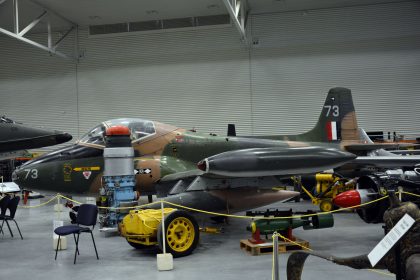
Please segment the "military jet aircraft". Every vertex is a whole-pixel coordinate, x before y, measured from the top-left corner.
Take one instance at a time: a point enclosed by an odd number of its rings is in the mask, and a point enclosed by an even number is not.
[[[343,88],[333,88],[329,92],[317,124],[311,131],[298,135],[251,137],[218,136],[199,133],[157,122],[141,119],[117,119],[106,121],[93,128],[74,145],[46,154],[23,165],[14,172],[14,181],[26,188],[31,189],[58,191],[64,193],[97,193],[101,185],[103,166],[104,133],[108,127],[120,125],[127,126],[131,131],[132,142],[135,152],[134,167],[137,171],[137,190],[142,195],[151,195],[166,196],[165,200],[205,210],[233,212],[258,207],[295,196],[298,193],[291,191],[273,191],[272,188],[281,185],[280,179],[295,174],[314,173],[339,166],[356,156],[345,151],[359,151],[377,149],[376,145],[361,144],[350,90]]]
[[[367,166],[383,168],[411,168],[415,166],[420,163],[420,155],[415,155],[411,154],[403,156],[397,154],[383,149],[378,149],[368,153],[367,156],[361,156],[351,162],[363,166]],[[360,132],[361,137],[366,143],[373,144],[373,142],[362,128]]]
[[[70,134],[57,131],[50,131],[38,128],[27,127],[15,122],[7,117],[3,116],[0,119],[0,159],[2,160],[15,157],[19,155],[18,151],[43,147],[64,143],[72,139]]]

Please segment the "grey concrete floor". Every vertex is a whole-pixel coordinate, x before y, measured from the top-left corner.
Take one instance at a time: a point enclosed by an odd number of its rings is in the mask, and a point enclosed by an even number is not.
[[[96,259],[90,236],[86,234],[81,235],[80,250],[76,265],[73,265],[74,241],[67,237],[68,249],[60,252],[55,262],[52,237],[53,221],[57,216],[52,205],[42,207],[33,209],[18,208],[16,219],[22,230],[24,241],[17,236],[12,238],[6,228],[4,237],[0,239],[0,279],[34,280],[65,279],[179,279],[271,279],[272,255],[250,256],[239,248],[240,239],[248,238],[251,233],[244,231],[248,222],[244,220],[231,219],[228,225],[223,225],[224,233],[218,235],[202,234],[199,246],[192,255],[182,258],[174,259],[174,271],[157,272],[156,259],[157,249],[135,250],[120,236],[106,237],[96,229],[94,233],[100,258]],[[368,225],[363,222],[353,213],[335,214],[335,228],[307,231],[296,229],[293,234],[310,242],[311,248],[318,251],[339,256],[353,256],[369,252],[383,236],[381,225]],[[361,271],[339,266],[314,257],[309,257],[305,266],[302,279],[392,279],[392,277],[365,270]],[[292,208],[296,211],[303,211],[317,208],[308,202],[295,203],[291,202],[271,205],[285,210]],[[286,265],[288,253],[279,256],[280,272],[280,279],[286,279]],[[69,220],[67,213],[63,213],[62,217],[66,224]],[[13,224],[12,231],[18,234]]]

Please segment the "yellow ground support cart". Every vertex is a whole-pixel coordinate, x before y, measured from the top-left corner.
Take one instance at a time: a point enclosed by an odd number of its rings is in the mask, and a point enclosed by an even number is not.
[[[356,179],[349,180],[340,177],[334,174],[330,173],[319,173],[315,175],[316,181],[316,185],[312,193],[306,189],[302,184],[301,189],[309,196],[313,204],[318,205],[321,211],[326,212],[333,210],[334,206],[332,200],[340,193],[350,190],[354,189],[356,186]]]
[[[141,249],[150,246],[158,245],[163,251],[162,228],[161,222],[162,220],[162,209],[147,209],[145,210],[132,210],[124,218],[120,224],[119,229],[122,236],[126,238],[127,242],[136,249]],[[165,238],[166,252],[170,253],[175,257],[181,257],[191,254],[198,244],[199,238],[199,227],[194,217],[185,211],[172,208],[163,208],[164,214]]]

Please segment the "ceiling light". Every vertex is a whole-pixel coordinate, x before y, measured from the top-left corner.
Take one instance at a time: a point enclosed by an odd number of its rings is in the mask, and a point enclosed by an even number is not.
[[[96,15],[92,16],[88,16],[89,19],[92,20],[96,20],[101,19],[101,17]]]

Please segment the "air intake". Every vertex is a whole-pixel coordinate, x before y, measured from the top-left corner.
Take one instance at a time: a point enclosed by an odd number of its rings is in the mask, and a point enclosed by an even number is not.
[[[196,28],[207,26],[226,25],[230,25],[230,19],[229,15],[213,15],[211,16],[204,16],[183,18],[147,21],[135,22],[99,25],[93,25],[89,26],[89,35],[95,36],[93,35],[113,34],[118,33],[141,32],[158,31],[168,29]]]

